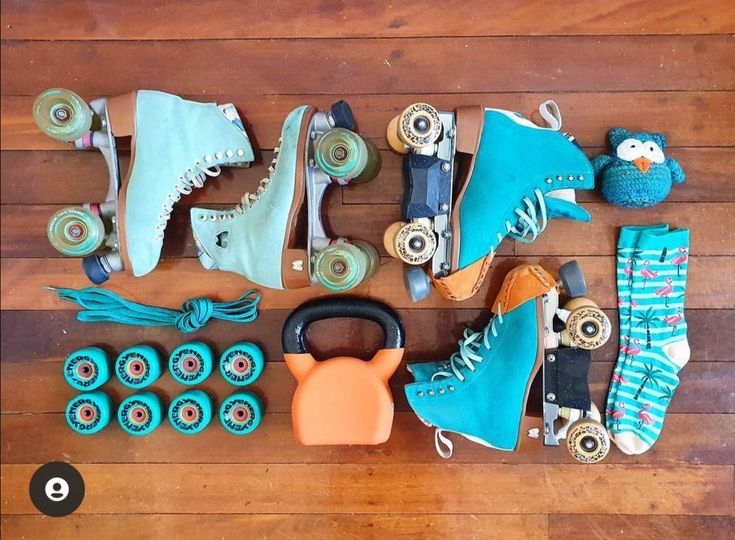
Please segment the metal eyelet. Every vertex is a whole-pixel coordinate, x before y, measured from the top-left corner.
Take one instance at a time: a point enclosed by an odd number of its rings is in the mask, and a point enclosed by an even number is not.
[[[215,154],[215,158],[219,160],[220,158],[221,160],[223,156],[222,152],[216,152]]]
[[[448,388],[450,392],[454,392],[455,391],[455,387],[454,385],[450,385]]]
[[[227,150],[226,153],[227,157],[232,157],[234,156],[234,152],[231,150]]]
[[[574,178],[573,175],[569,175],[568,178],[569,181],[573,181]]]
[[[209,163],[210,162],[212,161],[212,156],[210,155],[206,155],[204,158],[205,161]]]
[[[435,394],[434,390],[429,390],[428,393],[429,396],[433,396]]]
[[[546,183],[548,184],[552,184],[552,182],[553,182],[551,178],[546,178]]]
[[[439,390],[439,394],[444,396],[445,392],[444,388],[440,388]]]
[[[579,181],[583,181],[584,180],[584,176],[583,175],[579,175],[578,178]]]
[[[424,392],[422,391],[420,391],[417,393],[418,397],[422,397],[424,396]]]
[[[560,175],[559,174],[556,178],[557,181],[562,181],[563,179],[564,178]]]
[[[244,156],[244,152],[245,153],[243,149],[238,149],[237,151],[237,155],[241,157]]]

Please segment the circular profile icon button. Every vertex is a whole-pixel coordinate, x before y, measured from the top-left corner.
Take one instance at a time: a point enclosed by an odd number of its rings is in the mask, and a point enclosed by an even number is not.
[[[85,488],[83,478],[76,468],[66,463],[60,462],[51,462],[40,467],[32,476],[29,487],[30,497],[35,507],[43,514],[54,517],[61,517],[72,513],[78,508],[84,498]]]

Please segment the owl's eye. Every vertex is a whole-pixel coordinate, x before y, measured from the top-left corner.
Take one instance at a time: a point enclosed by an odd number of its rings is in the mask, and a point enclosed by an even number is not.
[[[646,149],[642,147],[642,142],[637,139],[630,138],[621,142],[616,149],[616,153],[619,158],[626,161],[632,161],[640,157]]]
[[[642,155],[654,163],[660,164],[664,163],[665,159],[664,153],[658,145],[654,141],[650,141],[645,143],[643,150]]]

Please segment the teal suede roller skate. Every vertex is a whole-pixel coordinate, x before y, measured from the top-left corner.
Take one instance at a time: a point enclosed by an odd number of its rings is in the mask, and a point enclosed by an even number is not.
[[[110,422],[112,415],[112,401],[106,393],[98,390],[98,391],[83,393],[76,396],[69,402],[65,410],[65,416],[67,424],[72,430],[80,434],[89,435],[96,433],[105,428]]]
[[[538,109],[551,128],[539,127],[517,113],[478,106],[457,108],[454,112],[440,111],[425,103],[413,104],[391,121],[387,133],[388,142],[395,151],[404,154],[404,193],[401,221],[390,226],[383,237],[387,252],[407,264],[406,285],[412,299],[418,301],[428,296],[431,281],[445,298],[462,301],[477,293],[501,240],[508,236],[522,242],[531,242],[545,230],[549,218],[565,218],[589,222],[590,215],[575,203],[574,190],[594,188],[593,167],[572,137],[560,132],[561,116],[555,103],[547,101]],[[421,269],[422,264],[428,266],[425,274]]]
[[[160,424],[163,418],[163,405],[160,398],[155,394],[151,392],[139,392],[128,397],[122,401],[118,409],[118,422],[121,428],[130,435],[139,436],[147,435],[154,431]]]
[[[332,239],[327,236],[321,218],[322,199],[327,188],[334,183],[346,185],[352,182],[367,182],[376,175],[380,166],[379,155],[373,144],[357,135],[351,111],[345,102],[337,102],[329,113],[319,112],[311,106],[299,106],[286,117],[270,172],[254,193],[246,193],[237,207],[225,211],[194,208],[190,211],[194,236],[200,251],[199,259],[206,268],[235,272],[260,285],[277,289],[300,288],[318,283],[332,290],[341,291],[350,289],[369,279],[376,271],[379,263],[377,251],[368,243],[344,238]],[[306,205],[306,238],[297,238],[297,218],[302,205]]]
[[[87,103],[75,93],[62,89],[51,89],[41,94],[34,103],[33,114],[37,124],[44,133],[58,140],[72,142],[77,149],[98,148],[108,165],[109,189],[104,202],[86,204],[79,208],[63,208],[49,220],[48,237],[53,246],[64,255],[84,256],[83,267],[89,279],[98,284],[107,280],[111,272],[125,269],[134,276],[142,276],[153,270],[159,260],[165,227],[176,202],[195,188],[201,187],[208,178],[219,175],[221,166],[247,166],[253,159],[252,148],[239,116],[232,104],[196,103],[162,92],[143,90],[112,98],[99,98]],[[132,137],[130,166],[126,176],[120,173],[116,140],[121,137]]]
[[[205,429],[212,419],[212,403],[211,399],[207,394],[200,390],[194,390],[187,391],[174,398],[169,405],[168,414],[169,421],[173,428],[177,431],[184,434],[195,434],[200,432]]]

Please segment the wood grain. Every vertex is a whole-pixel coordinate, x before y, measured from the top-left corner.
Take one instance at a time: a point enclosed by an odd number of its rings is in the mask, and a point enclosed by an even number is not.
[[[214,514],[283,512],[290,513],[484,513],[592,513],[729,515],[732,511],[733,470],[731,466],[706,465],[669,467],[602,465],[591,467],[576,465],[500,465],[444,464],[440,467],[425,465],[341,465],[338,469],[329,465],[229,465],[207,464],[104,465],[86,464],[78,467],[85,480],[86,497],[76,514],[115,513],[191,513],[206,507]],[[36,465],[2,465],[2,505],[6,514],[34,512],[25,487]],[[156,486],[152,490],[141,486]]]
[[[563,540],[582,533],[589,538],[703,538],[710,540],[729,540],[735,535],[735,519],[731,516],[663,516],[591,515],[587,516],[571,515],[549,515],[549,538],[556,540]]]

